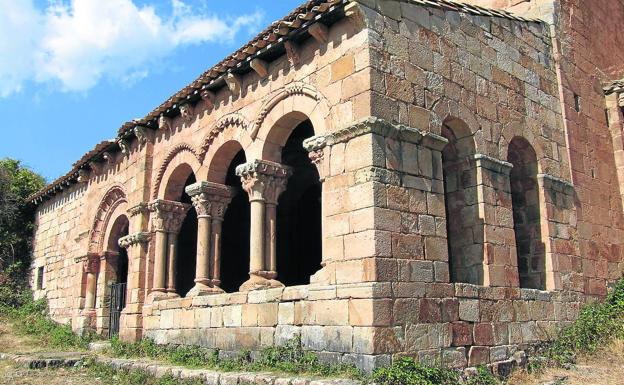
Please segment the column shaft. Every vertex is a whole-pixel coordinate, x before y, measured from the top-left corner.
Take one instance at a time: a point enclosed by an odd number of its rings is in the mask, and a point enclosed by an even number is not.
[[[266,228],[265,230],[267,235],[265,249],[266,247],[265,256],[266,259],[265,264],[265,270],[269,271],[270,278],[276,278],[277,273],[276,238],[277,237],[276,230],[276,203],[266,203]]]
[[[177,241],[178,235],[175,233],[168,233],[168,242],[169,254],[167,268],[167,292],[174,294],[176,293],[177,253]]]
[[[211,256],[212,265],[211,274],[212,286],[219,286],[221,282],[220,278],[221,252],[222,219],[218,218],[214,218],[212,222],[212,233]]]
[[[196,265],[195,282],[200,285],[208,286],[210,282],[210,250],[211,228],[211,216],[198,216],[198,227],[197,250],[197,258]]]
[[[165,279],[166,275],[167,261],[167,233],[163,231],[156,231],[155,236],[155,254],[154,267],[153,286],[152,291],[165,292],[166,290],[166,283]]]
[[[255,273],[260,272],[265,270],[264,257],[264,241],[265,237],[264,233],[265,217],[265,202],[261,199],[255,199],[250,202],[251,217],[250,230],[250,272]]]
[[[86,280],[85,309],[89,310],[94,309],[95,305],[96,291],[96,276],[95,272],[87,272]]]

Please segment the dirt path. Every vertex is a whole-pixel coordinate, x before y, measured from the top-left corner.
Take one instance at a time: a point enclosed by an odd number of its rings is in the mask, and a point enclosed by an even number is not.
[[[573,370],[551,369],[539,375],[528,375],[524,373],[519,373],[514,376],[506,383],[510,385],[537,385],[555,381],[554,384],[559,385],[624,385],[624,341],[617,341],[617,342],[599,352],[593,356],[588,358],[582,358]]]
[[[104,385],[101,379],[95,378],[85,369],[49,369],[35,370],[25,369],[8,362],[0,361],[0,385],[93,385]]]

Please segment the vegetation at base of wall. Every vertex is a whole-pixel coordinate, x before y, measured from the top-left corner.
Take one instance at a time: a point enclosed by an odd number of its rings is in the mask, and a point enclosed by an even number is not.
[[[329,364],[321,362],[316,354],[303,349],[299,338],[294,338],[282,346],[267,347],[260,351],[258,355],[252,359],[250,351],[243,351],[235,358],[219,358],[218,351],[194,346],[159,345],[149,339],[144,339],[138,342],[131,343],[123,342],[116,338],[112,338],[110,351],[114,356],[127,358],[138,357],[146,357],[192,368],[199,367],[225,371],[275,371],[288,373],[307,374],[326,376],[338,376],[354,378],[361,378],[363,374],[352,365],[340,364]]]
[[[541,347],[536,355],[530,358],[529,371],[535,371],[547,366],[569,367],[575,363],[578,356],[595,353],[599,348],[607,345],[615,339],[624,339],[624,277],[617,282],[603,302],[593,302],[586,305],[581,309],[578,319],[569,326],[561,330],[555,340]]]
[[[59,324],[50,318],[47,311],[48,307],[45,299],[33,300],[32,292],[27,289],[22,289],[13,299],[16,301],[10,307],[0,302],[0,314],[7,319],[12,322],[14,328],[18,333],[34,337],[39,345],[57,349],[87,349],[90,342],[96,337],[92,334],[83,336],[80,336],[74,333],[69,325]],[[0,284],[0,293],[2,293],[3,286]]]
[[[374,384],[379,385],[455,385],[459,384],[472,385],[497,385],[501,383],[491,374],[490,370],[485,367],[478,367],[476,375],[464,380],[458,371],[439,366],[435,367],[423,365],[411,358],[402,358],[389,367],[377,369],[373,374],[371,379]]]
[[[143,371],[131,371],[117,370],[109,366],[89,361],[84,365],[92,376],[99,379],[106,385],[199,385],[204,383],[199,379],[191,379],[185,380],[181,379],[177,379],[169,375],[158,378]]]

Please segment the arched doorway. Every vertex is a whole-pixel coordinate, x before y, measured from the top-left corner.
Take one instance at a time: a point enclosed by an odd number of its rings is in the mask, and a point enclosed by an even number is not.
[[[109,289],[108,316],[108,331],[109,337],[113,337],[119,333],[119,324],[121,313],[126,305],[129,262],[126,249],[119,246],[119,239],[128,235],[129,229],[129,221],[127,215],[120,215],[114,221],[109,234],[105,252],[106,266],[105,277],[106,285]]]
[[[514,230],[517,252],[520,287],[539,289],[545,289],[545,246],[542,240],[541,229],[541,216],[539,202],[539,194],[537,178],[538,167],[537,158],[535,151],[528,141],[521,137],[515,137],[510,141],[508,153],[508,160],[513,166],[510,175],[511,192],[513,211]]]
[[[445,202],[450,281],[455,282],[477,284],[482,285],[484,280],[483,265],[483,246],[484,242],[483,221],[479,217],[477,186],[477,172],[474,159],[475,149],[474,142],[467,126],[461,120],[453,119],[444,123],[441,134],[449,141],[442,151],[443,173],[445,193]]]
[[[321,195],[322,189],[318,170],[309,158],[307,150],[302,145],[304,140],[314,135],[314,129],[310,120],[306,120],[296,126],[289,136],[281,152],[281,163],[292,168],[292,174],[288,180],[286,189],[279,198],[277,209],[277,264],[278,280],[286,286],[304,284],[308,284],[312,275],[321,268],[322,252],[321,207]]]

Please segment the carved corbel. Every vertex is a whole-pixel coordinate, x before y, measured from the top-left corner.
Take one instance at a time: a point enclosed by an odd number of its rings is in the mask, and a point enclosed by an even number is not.
[[[232,93],[233,94],[239,94],[242,89],[242,81],[239,75],[233,74],[234,73],[229,73],[225,75],[224,79],[229,89]]]
[[[139,144],[144,145],[146,142],[147,144],[148,136],[146,127],[140,126],[136,125],[138,126],[135,126],[133,131],[139,142]]]
[[[78,177],[77,179],[78,183],[86,183],[89,179],[90,174],[88,171],[84,169],[80,169],[78,172]]]
[[[145,232],[138,232],[140,233],[131,234],[123,237],[118,240],[118,245],[123,248],[127,248],[137,244],[150,242],[149,241],[151,237],[151,233]]]
[[[284,43],[284,47],[289,61],[292,66],[297,66],[300,62],[299,48],[297,44],[291,41],[285,41]]]
[[[169,132],[172,128],[171,121],[171,119],[161,114],[159,117],[158,122],[158,126],[159,130],[169,130]]]
[[[309,34],[316,40],[321,44],[326,44],[328,41],[328,27],[323,24],[319,22],[316,23],[311,25],[308,30]]]
[[[102,170],[102,164],[96,161],[90,161],[88,164],[91,170],[96,174],[100,174]]]
[[[258,58],[254,59],[250,61],[250,66],[260,77],[261,78],[266,78],[268,75],[268,63]]]
[[[117,143],[120,148],[122,153],[125,155],[129,155],[130,151],[130,147],[129,142],[125,139],[122,138],[117,140]]]
[[[309,157],[314,165],[316,166],[319,173],[320,180],[323,182],[328,172],[328,165],[324,155],[324,151],[327,145],[327,137],[323,135],[309,138],[303,141],[303,146],[308,152]]]
[[[215,95],[214,92],[205,89],[201,91],[201,97],[207,105],[208,108],[210,109],[214,108]]]
[[[105,152],[102,154],[102,158],[107,162],[105,163],[112,164],[114,161],[114,156],[109,152]]]
[[[187,123],[187,124],[192,122],[193,118],[193,106],[189,103],[185,103],[181,105],[180,106],[180,113],[183,120],[183,121]]]

